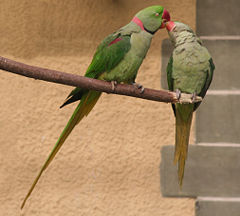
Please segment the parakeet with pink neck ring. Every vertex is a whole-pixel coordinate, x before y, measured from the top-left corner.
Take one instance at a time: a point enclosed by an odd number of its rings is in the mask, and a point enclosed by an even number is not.
[[[135,79],[137,75],[138,70],[144,59],[150,46],[153,35],[161,28],[165,28],[165,22],[170,21],[170,16],[167,10],[166,10],[161,6],[158,5],[154,6],[148,7],[138,12],[129,23],[112,34],[108,35],[100,44],[97,48],[96,52],[86,72],[85,76],[91,78],[120,83],[135,83]],[[101,92],[79,88],[75,88],[69,95],[64,103],[61,107],[79,100],[80,101],[71,117],[56,143],[52,151],[38,174],[26,196],[22,204],[21,208],[23,208],[26,202],[40,178],[42,174],[46,169],[57,153],[73,129],[84,117],[88,115],[95,105],[101,95]]]

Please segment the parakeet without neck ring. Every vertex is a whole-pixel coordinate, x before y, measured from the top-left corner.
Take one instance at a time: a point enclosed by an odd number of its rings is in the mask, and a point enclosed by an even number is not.
[[[132,21],[112,34],[108,35],[100,44],[97,48],[96,52],[86,72],[85,76],[91,78],[122,83],[134,83],[138,70],[148,51],[154,33],[159,29],[165,27],[165,22],[170,20],[170,16],[167,10],[162,7],[157,5],[146,8],[137,13],[132,20]],[[69,95],[64,103],[61,107],[74,102],[80,100],[73,114],[62,132],[53,149],[37,176],[23,202],[21,208],[23,208],[27,199],[31,194],[34,188],[41,176],[43,172],[48,166],[55,156],[75,126],[91,111],[101,95],[101,92],[93,91],[80,88],[75,88]]]
[[[212,59],[207,49],[203,45],[201,41],[189,26],[183,23],[170,21],[166,23],[166,28],[168,31],[170,39],[174,47],[173,52],[168,64],[167,71],[168,86],[170,91],[177,91],[180,96],[181,92],[192,94],[193,101],[196,95],[204,97],[211,83],[215,67]],[[182,186],[184,172],[185,162],[187,155],[190,131],[193,113],[199,107],[200,102],[196,103],[188,104],[181,104],[177,103],[172,105],[176,120],[175,149],[174,162],[178,164],[178,178],[180,186]]]

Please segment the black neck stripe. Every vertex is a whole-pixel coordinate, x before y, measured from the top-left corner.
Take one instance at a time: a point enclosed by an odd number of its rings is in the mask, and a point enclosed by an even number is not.
[[[144,30],[149,33],[153,35],[153,33],[154,35],[157,30],[155,31],[151,31],[147,30],[144,26]]]

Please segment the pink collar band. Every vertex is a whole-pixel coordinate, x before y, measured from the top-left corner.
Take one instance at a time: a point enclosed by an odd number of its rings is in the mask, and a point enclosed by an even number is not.
[[[142,30],[145,30],[142,22],[139,18],[135,16],[132,20],[132,22],[136,23]]]

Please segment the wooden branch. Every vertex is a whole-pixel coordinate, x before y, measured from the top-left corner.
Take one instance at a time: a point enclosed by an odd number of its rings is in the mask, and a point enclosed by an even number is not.
[[[110,82],[103,81],[73,74],[70,74],[54,70],[32,66],[18,62],[2,57],[0,57],[0,69],[13,73],[31,78],[62,84],[72,86],[93,90],[109,93],[124,95],[150,100],[162,102],[178,103],[192,103],[191,96],[190,94],[181,94],[181,98],[178,100],[175,92],[173,92],[162,90],[157,90],[145,88],[143,93],[133,85],[119,84],[116,85],[114,90],[112,90],[112,86]],[[202,100],[202,97],[197,97],[195,102],[198,102]]]

